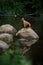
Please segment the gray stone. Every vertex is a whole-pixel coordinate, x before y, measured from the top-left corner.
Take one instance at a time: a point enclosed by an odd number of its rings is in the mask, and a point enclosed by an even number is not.
[[[2,50],[7,50],[9,47],[9,45],[3,41],[0,40],[0,48],[4,49]]]
[[[31,28],[30,27],[28,28],[23,28],[16,33],[16,37],[17,36],[21,37],[19,39],[20,43],[27,46],[31,46],[31,45],[36,43],[39,38],[39,37],[35,31]]]
[[[2,32],[7,33],[14,34],[15,35],[17,31],[12,25],[8,24],[3,24],[5,25],[1,25],[0,28],[0,33],[4,33]]]
[[[12,41],[13,43],[13,35],[11,34],[6,33],[2,33],[1,35],[0,33],[0,40],[1,40],[7,43],[11,44]]]

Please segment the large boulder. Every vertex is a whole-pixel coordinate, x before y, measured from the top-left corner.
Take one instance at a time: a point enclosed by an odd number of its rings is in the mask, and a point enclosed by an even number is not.
[[[0,36],[0,40],[1,40],[9,44],[11,44],[12,41],[13,43],[13,35],[11,34],[5,33],[1,33]]]
[[[28,28],[23,28],[16,33],[16,36],[19,36],[19,40],[21,44],[28,46],[32,46],[31,45],[36,43],[39,38],[39,37],[35,31],[31,28],[30,27]]]
[[[3,24],[5,25],[1,25],[0,28],[0,33],[7,33],[14,34],[15,35],[17,31],[12,25],[8,24]]]
[[[0,49],[6,50],[7,49],[10,47],[12,47],[13,42],[15,38],[17,30],[11,25],[9,24],[3,24],[5,25],[1,25],[0,28]]]

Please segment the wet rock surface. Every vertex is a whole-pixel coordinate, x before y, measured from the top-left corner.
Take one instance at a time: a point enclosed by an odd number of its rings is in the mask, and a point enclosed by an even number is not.
[[[0,48],[4,50],[8,49],[12,44],[16,35],[17,30],[16,30],[14,26],[13,28],[13,26],[9,24],[4,24],[6,25],[1,25],[0,28]]]

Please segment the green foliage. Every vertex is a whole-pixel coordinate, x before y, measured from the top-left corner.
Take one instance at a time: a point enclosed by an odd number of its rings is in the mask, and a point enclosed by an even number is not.
[[[17,14],[18,15],[18,14],[25,14],[25,13],[41,13],[42,11],[41,10],[43,10],[43,8],[42,8],[41,4],[42,2],[40,0],[33,0],[31,1],[30,0],[28,1],[28,0],[0,0],[0,12],[2,12],[8,15],[14,15],[14,14]],[[33,12],[32,12],[33,9]],[[27,5],[29,5],[27,6]],[[31,10],[29,11],[29,10]],[[32,6],[31,5],[32,5]],[[29,7],[28,7],[29,6]],[[30,12],[31,11],[31,12]]]
[[[0,65],[29,65],[27,64],[31,65],[31,61],[27,62],[24,56],[23,57],[21,51],[22,51],[20,47],[15,47],[15,50],[10,49],[5,52],[1,55],[0,56]],[[19,43],[18,44],[16,40],[17,45],[16,43],[17,46]]]
[[[9,1],[10,0],[6,0],[1,2],[0,3],[0,10],[5,13],[9,15],[9,14],[14,15],[15,14],[19,14],[23,13],[24,9],[23,7],[24,7],[23,3],[19,2],[15,2],[15,0],[13,3],[13,0]]]

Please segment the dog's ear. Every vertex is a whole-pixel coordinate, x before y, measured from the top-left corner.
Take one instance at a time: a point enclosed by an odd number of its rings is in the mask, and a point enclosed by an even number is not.
[[[23,26],[26,28],[31,27],[31,24],[23,18],[22,17]]]

